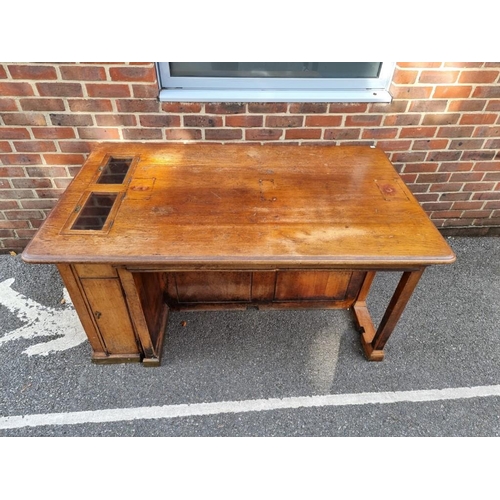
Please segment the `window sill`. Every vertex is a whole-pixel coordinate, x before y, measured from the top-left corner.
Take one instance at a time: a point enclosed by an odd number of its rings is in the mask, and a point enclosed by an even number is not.
[[[283,89],[269,90],[241,89],[230,90],[226,89],[202,89],[165,88],[160,91],[159,100],[171,102],[352,102],[388,103],[392,102],[392,97],[388,91],[384,89],[334,90],[287,90]]]

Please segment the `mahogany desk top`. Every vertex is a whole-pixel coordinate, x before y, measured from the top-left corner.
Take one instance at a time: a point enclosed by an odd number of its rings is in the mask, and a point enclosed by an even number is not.
[[[326,266],[401,267],[452,263],[456,257],[381,150],[363,146],[304,146],[191,144],[187,145],[108,143],[97,146],[23,254],[25,261],[38,263],[85,262],[112,262],[118,264],[144,263],[166,266],[203,265],[245,268],[286,266],[322,267]],[[75,222],[91,193],[102,193],[114,196],[102,199],[113,206],[103,227],[99,229],[87,229]],[[125,158],[130,165],[121,184],[99,183],[99,177],[110,157],[118,161]]]

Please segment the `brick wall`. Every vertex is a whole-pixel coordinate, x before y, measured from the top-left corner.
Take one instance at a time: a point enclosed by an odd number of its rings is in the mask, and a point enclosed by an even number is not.
[[[500,234],[500,63],[434,63],[398,63],[391,90],[394,97],[392,104],[281,103],[159,103],[154,63],[0,63],[0,252],[22,250],[79,168],[95,141],[187,141],[337,144],[360,144],[375,145],[386,152],[435,224],[445,232],[456,231],[461,228],[471,234]]]

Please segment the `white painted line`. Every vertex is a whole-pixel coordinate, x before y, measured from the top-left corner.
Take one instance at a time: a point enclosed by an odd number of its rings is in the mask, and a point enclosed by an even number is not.
[[[282,409],[296,409],[300,408],[376,404],[391,404],[405,402],[423,402],[464,399],[483,397],[500,396],[500,385],[410,391],[324,395],[297,397],[220,402],[112,409],[89,411],[0,417],[0,429],[8,429],[54,425],[68,425],[125,421],[149,419],[167,419],[185,417],[213,415],[227,413],[237,413],[267,411]]]

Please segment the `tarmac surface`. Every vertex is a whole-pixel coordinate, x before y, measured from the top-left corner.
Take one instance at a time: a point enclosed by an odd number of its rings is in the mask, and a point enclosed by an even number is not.
[[[90,363],[90,348],[54,265],[25,265],[19,256],[0,255],[0,436],[268,436],[310,437],[359,436],[473,436],[498,437],[500,433],[500,238],[447,238],[458,259],[453,265],[428,267],[385,349],[385,360],[379,363],[365,361],[349,310],[276,311],[171,312],[169,319],[161,367],[146,368],[139,364],[97,365]],[[400,276],[393,274],[378,274],[367,302],[375,322],[379,320]]]

